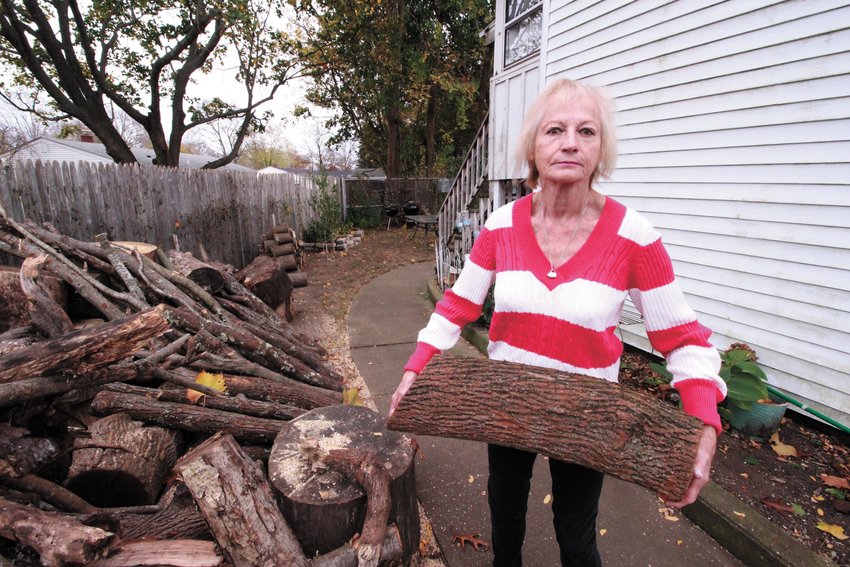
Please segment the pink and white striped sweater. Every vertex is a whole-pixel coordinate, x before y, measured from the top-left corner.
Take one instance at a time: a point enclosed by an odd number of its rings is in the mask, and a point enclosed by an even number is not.
[[[721,431],[716,404],[725,397],[726,387],[718,375],[720,360],[717,351],[708,341],[711,331],[698,323],[695,313],[686,303],[673,274],[672,264],[657,231],[637,212],[608,197],[601,216],[587,241],[574,256],[557,269],[557,279],[546,277],[551,265],[536,240],[531,223],[531,195],[495,210],[483,228],[456,283],[439,302],[426,327],[419,334],[417,347],[404,369],[420,373],[432,356],[455,345],[463,326],[478,319],[489,288],[495,280],[495,308],[490,327],[488,352],[491,359],[523,363],[593,376],[616,382],[623,345],[615,332],[627,294],[642,313],[650,342],[667,360],[673,383],[682,398],[684,411]]]

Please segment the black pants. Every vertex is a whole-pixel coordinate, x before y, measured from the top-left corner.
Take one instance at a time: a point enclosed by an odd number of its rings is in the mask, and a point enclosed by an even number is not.
[[[596,543],[596,523],[598,504],[604,477],[603,473],[550,458],[549,462],[552,481],[552,507],[554,515],[553,521],[559,546],[562,566],[600,567],[601,560]],[[492,548],[494,555],[494,567],[518,567],[522,565],[521,552],[526,530],[527,505],[533,466],[537,454],[520,450],[493,445],[488,445],[489,466],[488,497],[491,512]]]

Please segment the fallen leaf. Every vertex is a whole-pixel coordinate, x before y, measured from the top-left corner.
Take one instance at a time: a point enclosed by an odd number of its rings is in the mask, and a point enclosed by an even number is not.
[[[746,514],[741,512],[733,511],[733,513],[741,518],[745,518],[746,516]]]
[[[221,392],[226,392],[226,387],[223,374],[213,374],[205,371],[200,371],[196,377],[195,382],[204,386],[209,387]],[[193,404],[206,395],[201,392],[187,388],[187,399]]]
[[[552,498],[550,494],[546,494],[546,495],[543,500],[543,503],[548,505],[551,502]]]
[[[663,508],[659,508],[659,511],[663,516],[665,520],[673,522],[678,522],[679,518],[675,514],[674,509],[666,507],[661,507]]]
[[[821,517],[825,516],[824,515],[824,513],[822,509],[821,508],[817,508],[817,515]]]
[[[754,465],[758,465],[760,464],[760,460],[754,457],[750,456],[745,456],[743,460],[745,464]]]
[[[850,490],[850,484],[847,479],[830,475],[822,474],[821,473],[820,477],[823,483],[831,487]]]
[[[343,404],[355,406],[362,406],[363,404],[361,399],[359,395],[360,391],[359,388],[348,388],[343,390],[342,394],[342,398]]]
[[[679,539],[681,540],[677,540],[676,544],[678,545],[676,546],[681,546],[683,542],[683,540]]]
[[[784,513],[793,513],[792,507],[777,501],[770,500],[766,498],[762,500],[762,504],[774,510]]]
[[[748,473],[740,473],[739,477],[740,476],[745,479],[749,479],[749,477]]]
[[[812,500],[818,502],[826,500],[824,499],[826,498],[820,495],[813,495],[812,498]]]
[[[785,444],[780,441],[778,431],[771,436],[769,441],[772,449],[778,455],[782,457],[792,456],[794,457],[798,457],[798,452],[796,448],[790,445]]]
[[[468,483],[472,484],[474,481],[474,477],[473,475],[469,475],[468,478]]]
[[[846,498],[844,491],[836,488],[830,487],[825,489],[825,492],[840,500],[845,500]]]
[[[604,528],[599,530],[599,534],[600,536],[604,536],[607,532],[607,529]]]
[[[481,549],[482,547],[486,549],[489,545],[487,542],[479,538],[480,534],[476,533],[470,534],[456,534],[452,536],[452,541],[458,543],[463,550],[466,543],[468,543],[477,551]]]
[[[819,522],[816,527],[820,530],[830,534],[831,535],[840,540],[846,540],[849,536],[845,534],[843,527],[834,524],[830,524],[823,522]]]
[[[804,509],[798,504],[792,504],[791,507],[794,514],[801,517],[806,515],[806,513]]]
[[[836,511],[843,514],[847,514],[850,513],[850,502],[843,500],[837,500],[833,502],[833,506]]]

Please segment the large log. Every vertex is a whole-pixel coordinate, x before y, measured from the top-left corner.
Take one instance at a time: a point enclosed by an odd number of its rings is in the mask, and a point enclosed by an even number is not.
[[[354,477],[352,466],[351,474],[342,474],[327,462],[331,460],[343,461],[342,454],[331,455],[332,451],[357,450],[369,453],[374,462],[388,473],[390,501],[389,520],[397,524],[406,558],[418,548],[420,538],[418,508],[415,493],[414,448],[411,438],[385,430],[382,416],[368,408],[346,405],[337,405],[314,410],[290,422],[282,429],[273,446],[268,466],[270,480],[280,495],[281,508],[307,556],[327,553],[341,546],[363,530],[367,512],[367,494]],[[385,528],[387,519],[385,515],[379,523]],[[375,522],[369,524],[371,534]]]
[[[235,275],[243,285],[273,309],[285,303],[285,312],[287,321],[292,321],[293,317],[291,310],[291,297],[293,286],[282,262],[268,256],[258,256],[247,266]]]
[[[39,342],[26,349],[14,351],[0,359],[0,383],[58,372],[83,374],[111,364],[124,358],[146,345],[147,341],[164,333],[170,327],[166,318],[167,310],[163,305],[130,316],[94,327],[70,332],[60,337]]]
[[[216,540],[234,567],[252,567],[284,565],[294,567],[307,567],[308,563],[295,536],[277,506],[275,497],[259,463],[248,458],[231,436],[218,433],[189,452],[180,459],[175,468],[197,502]]]
[[[138,421],[133,421],[127,414],[114,414],[98,420],[89,426],[90,438],[75,438],[71,465],[66,482],[68,488],[92,504],[103,507],[135,506],[156,503],[162,488],[164,479],[179,456],[180,440],[178,432],[160,427],[149,427]]]
[[[514,363],[441,355],[432,360],[407,393],[388,422],[388,428],[399,431],[472,440],[523,449],[595,469],[647,488],[672,501],[680,501],[690,483],[697,450],[702,433],[702,422],[642,392],[600,379]]]
[[[0,498],[0,536],[31,547],[39,553],[42,564],[47,567],[60,567],[67,564],[85,564],[95,559],[97,553],[111,541],[114,534],[98,528],[84,525],[74,518],[63,514],[44,511]]]
[[[248,441],[267,443],[272,442],[280,429],[286,422],[277,420],[247,416],[236,413],[206,408],[201,405],[186,405],[181,403],[163,402],[143,396],[106,391],[101,391],[95,397],[90,406],[94,414],[103,415],[124,412],[134,419],[171,428],[203,433],[222,431],[232,434],[236,438]]]
[[[0,266],[0,332],[4,332],[12,328],[29,326],[31,322],[28,314],[26,297],[21,288],[19,280],[19,268]]]
[[[176,270],[197,284],[203,289],[209,293],[214,294],[224,288],[225,282],[223,277],[220,271],[214,267],[194,257],[191,253],[185,252],[179,252],[175,250],[170,250],[167,254],[169,258]]]

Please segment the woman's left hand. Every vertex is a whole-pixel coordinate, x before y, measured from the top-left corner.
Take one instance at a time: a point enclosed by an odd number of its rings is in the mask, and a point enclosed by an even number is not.
[[[667,502],[666,504],[674,508],[681,508],[695,502],[702,488],[708,483],[711,469],[711,465],[716,448],[717,438],[717,434],[714,427],[707,425],[703,427],[703,433],[699,445],[694,465],[693,477],[689,486],[682,500],[678,502]]]

